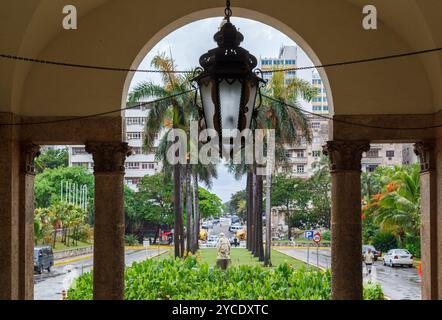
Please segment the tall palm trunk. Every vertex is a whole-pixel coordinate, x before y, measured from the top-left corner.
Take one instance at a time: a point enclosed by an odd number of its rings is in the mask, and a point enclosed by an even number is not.
[[[252,250],[253,236],[253,206],[254,202],[253,191],[253,170],[251,166],[249,166],[247,174],[247,212],[247,248],[250,252]]]
[[[179,180],[180,188],[180,204],[181,208],[180,215],[180,257],[184,256],[185,245],[184,232],[184,221],[183,202],[183,198],[182,194],[183,190],[183,186],[184,174],[182,165],[180,165],[181,170],[180,181]]]
[[[255,235],[256,233],[255,244],[256,245],[255,252],[255,256],[259,258],[259,261],[264,261],[263,237],[263,224],[262,213],[263,191],[263,179],[262,175],[255,174],[256,176],[256,195],[255,199],[256,199],[255,205],[256,225],[256,230]]]
[[[181,240],[180,230],[181,232],[181,226],[180,224],[182,215],[181,198],[181,171],[180,164],[175,164],[174,167],[174,212],[175,216],[174,223],[174,251],[175,257],[181,257],[180,238]]]
[[[271,220],[271,197],[272,179],[272,175],[268,174],[266,178],[266,210],[265,208],[266,214],[266,240],[265,261],[265,266],[271,266],[271,243],[272,239],[271,234],[271,225],[272,227]]]
[[[198,242],[199,238],[200,222],[199,203],[198,176],[197,172],[193,172],[193,190],[194,202],[193,200],[194,208],[194,245],[193,252],[195,253],[199,248],[199,244]]]
[[[190,165],[186,164],[185,182],[186,186],[185,190],[186,194],[186,251],[189,252],[191,251],[192,245],[193,234],[192,229],[192,209],[191,178]]]

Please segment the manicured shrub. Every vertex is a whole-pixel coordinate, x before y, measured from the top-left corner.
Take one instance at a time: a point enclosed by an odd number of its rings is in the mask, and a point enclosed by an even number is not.
[[[135,263],[125,271],[125,299],[130,300],[229,300],[321,300],[330,299],[331,291],[331,277],[329,271],[325,272],[317,270],[305,269],[294,269],[287,264],[281,265],[274,269],[266,268],[259,266],[251,266],[243,265],[230,267],[226,272],[204,263],[200,265],[195,257],[190,257],[184,260],[168,258],[163,260],[152,259],[139,263]],[[92,299],[92,275],[88,273],[79,277],[68,291],[68,299],[73,300]],[[372,299],[383,298],[382,290],[375,288],[368,288],[364,295]]]
[[[327,241],[331,241],[331,231],[329,230],[325,231],[320,235],[322,235],[322,239]]]
[[[125,244],[129,246],[135,246],[139,245],[139,243],[137,237],[133,234],[128,234],[126,235],[125,236]]]

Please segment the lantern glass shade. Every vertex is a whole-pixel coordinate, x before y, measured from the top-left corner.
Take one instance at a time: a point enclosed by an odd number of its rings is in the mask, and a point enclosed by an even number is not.
[[[238,129],[239,116],[239,112],[241,103],[242,91],[242,85],[239,81],[235,80],[222,80],[219,85],[219,99],[221,115],[221,130],[228,129],[232,130],[234,129]]]
[[[202,81],[199,85],[202,104],[203,106],[204,118],[206,125],[206,129],[215,129],[215,123],[214,119],[216,107],[215,106],[216,101],[212,97],[216,90],[214,81]]]

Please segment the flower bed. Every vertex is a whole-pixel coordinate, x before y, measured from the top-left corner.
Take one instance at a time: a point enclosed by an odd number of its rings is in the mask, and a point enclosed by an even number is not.
[[[163,260],[148,260],[141,263],[135,263],[125,271],[125,298],[129,300],[156,300],[160,299],[187,300],[321,300],[330,299],[331,292],[330,281],[330,273],[317,270],[293,269],[287,263],[273,269],[256,266],[243,265],[230,268],[225,272],[204,263],[200,265],[195,257],[190,257],[184,260],[168,258]],[[68,300],[83,300],[92,299],[92,275],[88,272],[78,278],[68,292]],[[383,299],[383,293],[378,285],[372,285],[364,289],[364,298],[371,299]]]

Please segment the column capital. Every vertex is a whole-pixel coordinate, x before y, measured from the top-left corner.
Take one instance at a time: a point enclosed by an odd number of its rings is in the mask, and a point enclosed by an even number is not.
[[[126,157],[131,155],[132,151],[128,144],[124,142],[87,142],[85,148],[86,152],[91,153],[94,161],[94,171],[95,173],[99,172],[103,173],[108,172],[108,173],[115,172],[124,174],[125,168],[124,164]]]
[[[370,145],[368,141],[328,141],[326,145],[322,147],[324,154],[329,156],[331,168],[330,169],[331,172],[342,171],[361,171],[361,161],[363,152],[366,152],[370,150]]]
[[[35,174],[35,160],[40,154],[40,146],[35,144],[31,142],[24,142],[21,146],[22,159],[21,164],[22,172],[33,175]]]
[[[414,144],[414,151],[415,153],[418,157],[420,162],[421,172],[422,173],[435,169],[435,156],[434,152],[435,146],[435,142],[430,140],[431,141],[424,141],[418,142]]]

